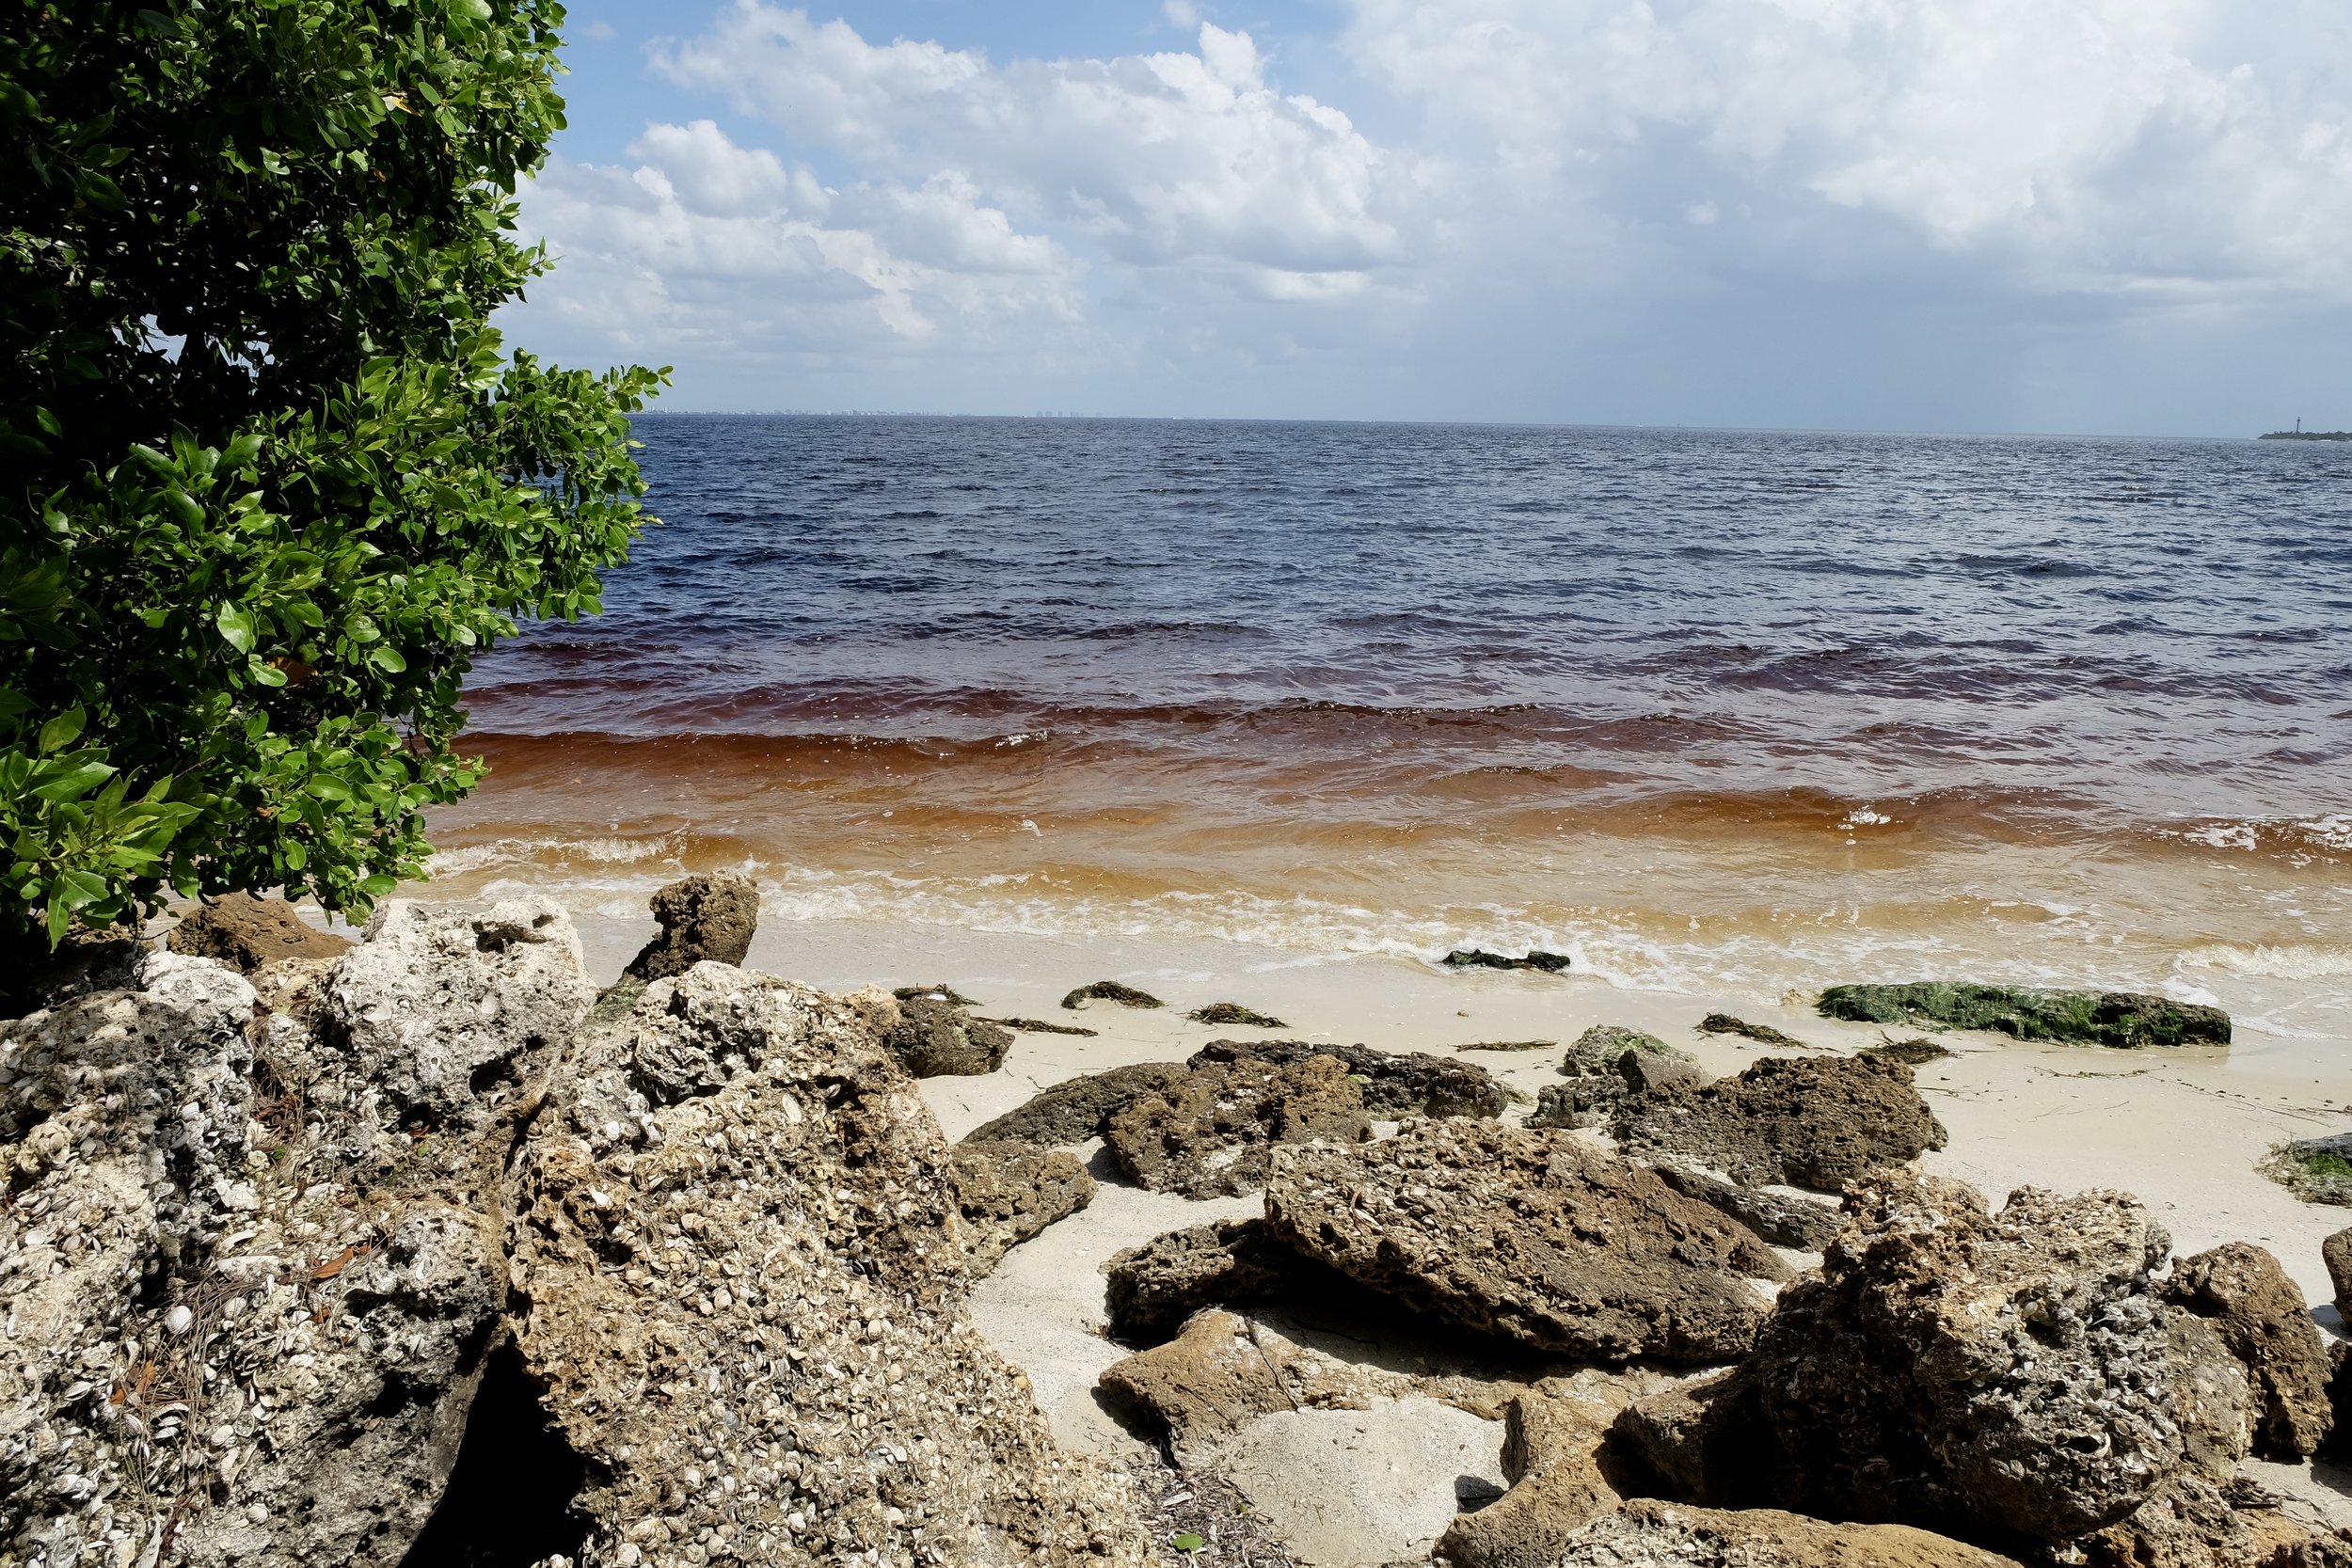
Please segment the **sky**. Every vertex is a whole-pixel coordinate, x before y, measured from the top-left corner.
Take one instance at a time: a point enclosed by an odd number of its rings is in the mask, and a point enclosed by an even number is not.
[[[673,366],[666,408],[1391,420],[2219,436],[2352,425],[2352,15],[2343,0],[891,0],[803,9],[762,0],[581,1],[566,24],[568,127],[522,197],[523,225],[559,261],[501,322],[514,341],[565,363]]]

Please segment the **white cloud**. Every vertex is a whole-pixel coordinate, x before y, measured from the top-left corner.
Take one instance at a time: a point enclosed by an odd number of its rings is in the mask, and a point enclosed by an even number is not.
[[[1693,205],[1734,184],[1766,227],[1812,224],[1811,244],[1843,245],[1851,236],[1818,220],[1822,203],[1895,219],[1933,246],[2009,269],[2019,287],[2117,291],[2150,286],[2343,289],[2352,281],[2352,39],[2341,18],[2312,4],[2256,9],[2226,0],[1488,0],[1472,7],[1424,0],[1356,0],[1348,47],[1371,75],[1425,108],[1431,135],[1476,165],[1574,195],[1604,221],[1630,221]]]
[[[1080,316],[1073,261],[1055,241],[1017,231],[1005,214],[985,204],[970,182],[944,174],[914,185],[865,183],[835,191],[767,150],[739,148],[709,119],[684,125],[652,124],[628,150],[635,167],[601,167],[556,160],[524,193],[524,221],[550,242],[562,260],[553,280],[533,292],[562,319],[597,324],[623,344],[743,353],[855,348],[881,341],[924,341],[945,332],[966,351],[1006,332],[1067,327]]]
[[[1130,266],[1195,265],[1253,284],[1249,273],[1369,275],[1409,260],[1409,215],[1421,198],[1413,161],[1377,149],[1338,108],[1274,88],[1251,37],[1201,24],[1195,53],[1169,52],[1108,59],[991,61],[981,55],[918,41],[868,42],[844,22],[813,23],[805,13],[744,0],[723,14],[710,33],[666,52],[660,64],[678,84],[724,93],[738,107],[770,120],[798,141],[833,149],[864,169],[908,181],[952,173],[1025,220],[1057,225]]]

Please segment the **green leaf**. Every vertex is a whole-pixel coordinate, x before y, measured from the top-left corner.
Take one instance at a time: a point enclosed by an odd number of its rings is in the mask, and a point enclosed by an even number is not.
[[[1207,1544],[1206,1540],[1198,1533],[1187,1531],[1171,1536],[1169,1544],[1172,1548],[1182,1553],[1190,1554],[1203,1550]]]
[[[252,614],[243,607],[232,602],[224,602],[216,612],[215,623],[221,637],[240,654],[251,653],[256,640],[256,625]]]
[[[45,755],[62,751],[79,737],[85,728],[86,717],[84,708],[76,706],[48,720],[40,729],[38,743],[40,752]]]
[[[387,643],[378,643],[369,651],[369,662],[379,669],[391,673],[398,673],[406,671],[406,662],[399,652]]]

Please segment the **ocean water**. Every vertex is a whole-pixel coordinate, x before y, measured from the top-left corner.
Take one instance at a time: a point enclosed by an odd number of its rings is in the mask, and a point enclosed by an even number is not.
[[[651,507],[666,521],[610,579],[602,620],[531,628],[482,660],[469,689],[473,743],[495,769],[477,797],[435,817],[440,891],[472,895],[524,881],[594,908],[630,909],[680,868],[749,867],[766,883],[770,917],[1245,942],[1281,962],[1377,951],[1428,958],[1457,943],[1553,946],[1624,985],[1778,994],[1836,980],[1950,974],[2143,986],[2233,1001],[2280,1032],[2344,1032],[2352,1001],[2352,450],[2325,445],[1345,424],[665,416],[640,422]]]

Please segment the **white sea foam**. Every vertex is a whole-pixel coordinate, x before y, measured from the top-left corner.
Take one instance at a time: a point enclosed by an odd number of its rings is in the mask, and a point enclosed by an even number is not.
[[[605,836],[580,839],[502,838],[435,853],[427,863],[428,875],[437,879],[451,879],[497,868],[553,865],[560,867],[582,862],[594,864],[629,864],[675,857],[681,847],[675,835],[641,838]]]
[[[2182,953],[2179,963],[2185,967],[2274,979],[2312,980],[2352,976],[2352,945],[2318,943],[2303,944],[2261,944],[2208,943]]]

